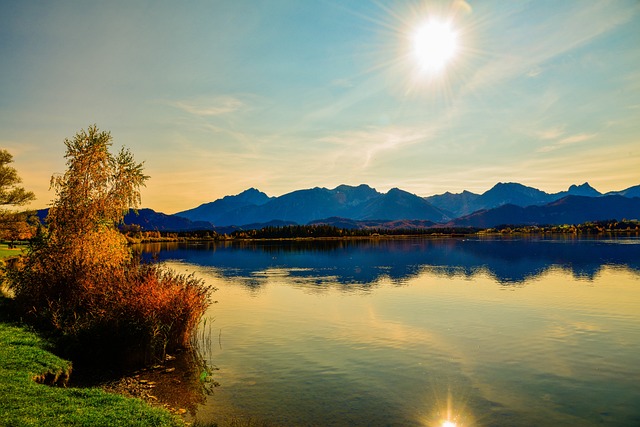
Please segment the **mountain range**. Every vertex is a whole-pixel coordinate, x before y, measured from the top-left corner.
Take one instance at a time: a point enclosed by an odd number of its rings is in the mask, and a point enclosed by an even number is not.
[[[179,212],[174,214],[194,221],[208,220],[217,226],[225,226],[267,222],[273,220],[289,221],[299,224],[306,224],[312,221],[332,217],[338,217],[359,220],[383,219],[388,220],[408,219],[425,220],[436,222],[445,222],[451,219],[450,215],[421,197],[396,188],[390,190],[386,193],[380,193],[367,185],[353,186],[342,185],[333,189],[317,188],[295,191],[272,199],[255,189],[249,189],[236,196],[229,196],[213,202],[204,204],[190,210]]]
[[[175,231],[213,229],[224,230],[260,228],[265,225],[308,224],[329,224],[344,228],[394,227],[421,228],[435,226],[462,227],[493,227],[504,224],[533,225],[575,224],[590,221],[612,219],[640,219],[640,185],[620,191],[602,194],[587,183],[570,186],[565,192],[549,193],[517,183],[499,183],[481,195],[467,191],[422,197],[397,188],[382,193],[365,184],[357,186],[341,185],[333,189],[319,187],[294,191],[278,197],[270,197],[255,188],[251,188],[237,195],[229,196],[171,215],[167,215],[144,209],[136,215],[130,213],[125,219],[126,224],[138,224],[144,229]]]

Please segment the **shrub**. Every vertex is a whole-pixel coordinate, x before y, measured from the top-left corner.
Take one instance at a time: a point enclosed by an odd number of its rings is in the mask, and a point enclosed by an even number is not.
[[[210,303],[211,288],[192,275],[181,275],[161,265],[140,263],[139,258],[130,258],[121,263],[115,263],[107,254],[120,254],[117,241],[123,236],[109,230],[95,236],[95,242],[117,240],[100,246],[99,256],[87,259],[86,253],[77,248],[61,246],[52,247],[46,244],[35,244],[23,258],[8,271],[8,280],[15,294],[16,302],[26,316],[41,326],[59,332],[72,356],[85,356],[93,358],[101,354],[106,359],[128,364],[139,364],[163,359],[165,352],[187,347],[201,317]]]
[[[196,278],[177,274],[161,266],[141,264],[139,259],[133,257],[126,239],[116,228],[130,208],[137,208],[140,200],[139,189],[147,178],[142,172],[142,164],[135,163],[130,152],[122,149],[117,157],[110,154],[111,136],[93,126],[77,134],[73,140],[65,140],[68,170],[64,175],[52,177],[52,185],[57,195],[47,217],[48,230],[41,230],[25,256],[7,270],[7,279],[24,314],[37,323],[60,333],[73,353],[134,363],[148,362],[163,357],[165,351],[187,346],[200,318],[210,303],[209,298],[212,289]]]

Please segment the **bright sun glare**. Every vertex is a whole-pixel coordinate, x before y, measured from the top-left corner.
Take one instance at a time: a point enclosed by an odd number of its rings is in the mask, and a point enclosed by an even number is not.
[[[451,59],[455,56],[457,49],[457,34],[448,22],[444,22],[432,19],[419,26],[414,34],[413,43],[414,54],[422,71],[432,74],[440,73]]]

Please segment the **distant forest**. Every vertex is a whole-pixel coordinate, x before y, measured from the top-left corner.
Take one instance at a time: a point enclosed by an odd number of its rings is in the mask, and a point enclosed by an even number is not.
[[[330,225],[300,225],[270,226],[259,229],[243,230],[239,229],[227,234],[222,234],[211,230],[175,232],[155,231],[141,231],[138,227],[128,226],[122,231],[131,243],[135,243],[148,241],[167,240],[231,240],[254,239],[284,239],[347,238],[417,236],[463,236],[481,234],[511,234],[524,233],[528,234],[547,233],[577,234],[626,233],[640,234],[640,221],[632,220],[605,220],[584,223],[577,225],[532,226],[504,225],[488,229],[470,228],[448,228],[444,227],[393,229],[374,228],[354,229],[341,228]]]

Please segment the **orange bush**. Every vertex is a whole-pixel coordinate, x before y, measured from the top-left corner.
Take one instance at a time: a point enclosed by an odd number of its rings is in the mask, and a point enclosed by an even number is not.
[[[52,176],[51,185],[57,194],[47,216],[47,229],[42,231],[25,257],[6,272],[7,280],[26,316],[58,332],[82,353],[101,354],[109,357],[132,356],[136,361],[145,362],[162,357],[165,351],[188,345],[190,338],[209,303],[210,288],[194,277],[179,275],[158,265],[143,265],[132,254],[126,240],[116,227],[131,208],[137,208],[140,203],[140,189],[148,178],[143,172],[143,164],[135,162],[132,154],[124,148],[115,156],[108,151],[113,142],[110,133],[101,131],[94,125],[65,140],[68,170],[63,174]]]
[[[163,359],[166,352],[190,346],[192,337],[202,316],[209,305],[212,288],[193,276],[178,274],[158,264],[141,264],[136,258],[120,266],[112,266],[106,270],[70,257],[60,260],[40,252],[36,258],[26,256],[21,266],[16,266],[8,274],[18,302],[30,318],[45,326],[58,332],[76,348],[76,353],[86,353],[93,358],[96,352],[112,359],[124,358],[133,363],[146,363]]]

